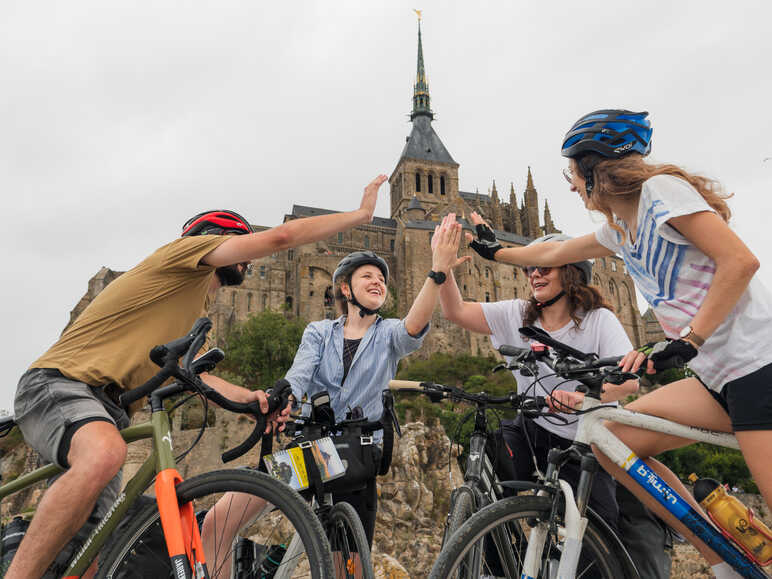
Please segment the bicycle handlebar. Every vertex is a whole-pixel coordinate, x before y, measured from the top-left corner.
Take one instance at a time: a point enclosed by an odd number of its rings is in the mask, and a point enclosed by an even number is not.
[[[279,380],[268,397],[268,412],[263,414],[257,401],[242,403],[231,400],[207,385],[198,377],[199,373],[212,370],[225,356],[221,350],[215,349],[194,360],[195,356],[206,341],[206,336],[213,324],[208,318],[202,317],[197,320],[187,334],[166,344],[156,346],[150,350],[150,359],[161,368],[159,372],[138,388],[121,394],[119,398],[120,404],[125,407],[153,393],[160,398],[172,395],[187,390],[201,393],[222,408],[235,413],[252,414],[256,419],[255,428],[245,441],[234,448],[223,453],[222,458],[225,463],[247,453],[260,439],[265,429],[268,416],[280,409],[286,407],[291,390],[290,384],[284,379]],[[158,388],[171,377],[178,378],[177,387]]]

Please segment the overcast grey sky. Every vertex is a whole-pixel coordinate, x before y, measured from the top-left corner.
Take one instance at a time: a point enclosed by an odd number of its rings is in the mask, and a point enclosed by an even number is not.
[[[377,173],[393,171],[407,134],[416,59],[416,17],[411,8],[423,8],[424,50],[436,130],[460,166],[461,190],[487,192],[494,177],[501,192],[513,181],[519,199],[529,164],[542,200],[548,197],[555,223],[570,235],[589,232],[597,226],[561,177],[560,138],[581,114],[604,107],[649,110],[655,128],[653,158],[718,178],[736,196],[730,201],[735,229],[762,261],[759,276],[772,288],[772,199],[772,148],[770,7],[767,2],[451,2],[447,1],[254,2],[6,2],[0,6],[0,174],[6,236],[1,300],[6,312],[0,359],[0,407],[10,407],[19,374],[55,340],[94,273],[103,265],[123,271],[178,234],[180,225],[193,213],[215,207],[235,208],[257,224],[278,225],[293,203],[344,210],[357,207],[362,187]],[[384,186],[376,214],[389,217],[388,186]]]

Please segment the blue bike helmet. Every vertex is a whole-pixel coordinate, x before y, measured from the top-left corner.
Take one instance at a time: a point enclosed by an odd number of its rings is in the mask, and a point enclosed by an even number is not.
[[[617,109],[595,111],[582,117],[573,125],[564,138],[561,152],[563,156],[571,158],[580,157],[587,153],[595,153],[608,158],[618,158],[630,153],[635,152],[645,156],[650,152],[652,132],[651,123],[647,118],[648,112],[634,112]]]

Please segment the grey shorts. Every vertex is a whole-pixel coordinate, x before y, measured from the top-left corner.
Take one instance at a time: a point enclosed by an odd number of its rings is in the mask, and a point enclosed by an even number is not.
[[[54,463],[63,468],[69,467],[60,457],[60,447],[64,442],[69,449],[70,439],[77,426],[94,419],[109,421],[119,429],[129,426],[129,419],[125,411],[108,396],[104,388],[93,387],[64,377],[57,370],[33,368],[27,371],[20,379],[14,402],[15,419],[27,443],[39,453],[45,461]],[[71,549],[77,548],[77,542],[85,539],[91,529],[106,513],[117,497],[121,487],[121,472],[119,472],[100,495],[86,525],[77,535]]]

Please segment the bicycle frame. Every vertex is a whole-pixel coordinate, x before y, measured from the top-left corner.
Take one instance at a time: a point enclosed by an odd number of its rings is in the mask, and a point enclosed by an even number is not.
[[[190,529],[198,536],[198,527],[189,523],[195,518],[191,504],[181,507],[177,503],[175,487],[182,479],[176,470],[176,464],[172,451],[169,416],[165,410],[152,412],[150,421],[123,429],[119,432],[127,444],[152,437],[153,445],[151,453],[134,476],[120,493],[102,520],[98,523],[81,548],[74,556],[64,576],[65,579],[74,579],[85,573],[111,534],[125,515],[131,505],[147,488],[156,474],[156,494],[164,532],[173,566],[184,564],[179,558],[187,556],[184,545],[197,540],[190,537]],[[55,465],[49,464],[0,486],[0,501],[12,494],[57,474],[64,470]],[[196,545],[203,559],[200,536]]]
[[[739,448],[734,435],[683,425],[664,419],[613,406],[605,406],[598,400],[585,396],[581,410],[601,407],[591,412],[580,415],[577,433],[573,444],[589,449],[589,445],[594,445],[611,460],[626,471],[630,476],[665,508],[743,576],[752,579],[762,579],[768,576],[694,509],[689,503],[667,484],[642,460],[604,426],[603,422],[607,420],[636,427],[730,448]],[[560,579],[574,578],[583,534],[588,520],[582,515],[570,485],[560,480],[560,490],[564,493],[566,503],[565,526],[566,539],[557,574]],[[541,523],[532,531],[532,539],[529,543],[522,578],[533,578],[538,575],[541,553],[548,531],[548,523]]]

